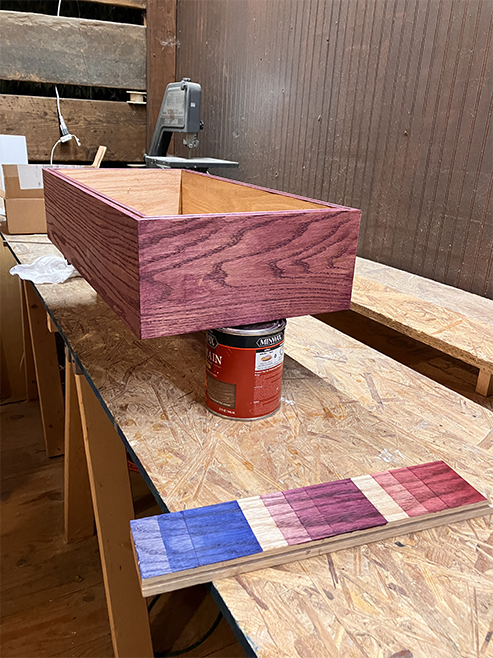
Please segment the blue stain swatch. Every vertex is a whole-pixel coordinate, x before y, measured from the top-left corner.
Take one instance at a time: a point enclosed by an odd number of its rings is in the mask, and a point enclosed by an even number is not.
[[[134,539],[135,546],[142,578],[145,579],[169,573],[172,571],[165,551],[157,517],[150,517],[145,519],[131,520],[131,528]]]
[[[183,517],[184,512],[177,512],[158,516],[157,518],[162,539],[165,548],[170,570],[173,572],[196,568],[199,564],[185,521]]]
[[[200,565],[212,564],[262,552],[262,549],[248,523],[237,501],[232,501],[225,503],[201,508],[186,510],[182,513],[188,529]]]

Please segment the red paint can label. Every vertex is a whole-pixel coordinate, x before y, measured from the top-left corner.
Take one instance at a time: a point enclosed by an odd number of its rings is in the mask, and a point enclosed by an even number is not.
[[[281,396],[284,343],[285,320],[231,328],[215,329],[207,331],[206,366],[206,405],[212,412],[225,417],[244,420],[259,419],[273,414],[279,409]]]

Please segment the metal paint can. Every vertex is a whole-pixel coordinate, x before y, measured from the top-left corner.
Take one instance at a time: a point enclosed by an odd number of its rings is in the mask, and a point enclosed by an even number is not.
[[[230,328],[212,329],[207,332],[206,363],[206,405],[210,411],[223,417],[241,420],[253,420],[267,417],[279,410],[281,398],[282,378],[286,319]]]

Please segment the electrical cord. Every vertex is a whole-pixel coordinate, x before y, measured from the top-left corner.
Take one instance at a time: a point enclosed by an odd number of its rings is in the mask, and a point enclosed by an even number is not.
[[[58,144],[63,143],[67,141],[70,141],[74,137],[79,147],[81,145],[80,141],[76,135],[68,133],[68,134],[63,136],[57,140],[57,141],[52,148],[50,158],[50,165],[53,165],[53,157],[55,149]]]
[[[57,86],[55,83],[55,89],[57,109],[60,133],[60,137],[53,147],[52,147],[50,159],[50,165],[54,164],[53,163],[53,157],[55,149],[58,144],[67,142],[72,140],[74,137],[78,146],[82,145],[77,137],[77,136],[69,132],[61,112],[60,102],[60,98]],[[59,0],[58,2],[57,15],[58,18],[60,16],[60,12],[62,0]]]
[[[154,654],[155,658],[170,658],[182,655],[198,647],[209,638],[218,626],[223,616],[222,612],[220,611],[214,622],[208,631],[198,640],[193,644],[183,649],[174,651],[156,652]],[[156,595],[151,601],[148,607],[148,612],[150,612],[160,597],[162,595]]]
[[[220,611],[215,621],[211,627],[198,641],[191,645],[183,649],[175,651],[163,652],[155,652],[155,658],[170,658],[175,656],[179,656],[191,651],[199,646],[215,631],[224,615]]]

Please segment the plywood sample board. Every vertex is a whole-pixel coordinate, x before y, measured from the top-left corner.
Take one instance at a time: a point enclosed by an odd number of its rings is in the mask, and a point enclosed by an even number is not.
[[[487,499],[442,460],[424,464],[258,496],[131,521],[132,534],[141,580],[143,596],[147,596],[242,573],[356,546],[390,537],[491,513]]]
[[[360,211],[184,170],[44,170],[44,181],[48,236],[110,306],[140,338],[149,338],[339,310],[349,309],[360,218]]]

